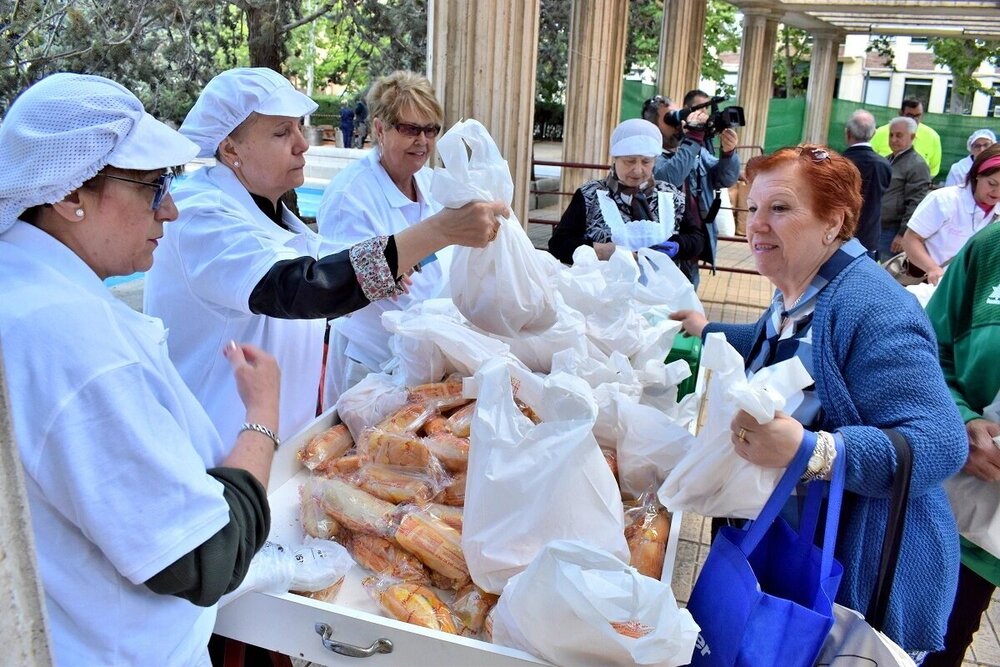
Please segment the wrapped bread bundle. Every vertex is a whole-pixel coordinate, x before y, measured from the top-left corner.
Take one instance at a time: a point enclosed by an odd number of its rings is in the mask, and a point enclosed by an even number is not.
[[[323,475],[326,477],[346,477],[358,471],[365,462],[363,458],[357,453],[344,455],[336,460],[331,462],[324,466]]]
[[[401,548],[390,539],[362,533],[353,533],[345,540],[347,549],[359,565],[373,572],[408,582],[429,585],[430,579],[428,571],[416,556]]]
[[[435,416],[430,418],[424,426],[422,432],[424,436],[431,436],[439,434],[444,434],[451,433],[449,419],[441,416]]]
[[[496,608],[497,608],[495,603],[486,615],[481,633],[483,639],[486,641],[492,642],[493,626]]]
[[[450,479],[437,461],[432,460],[428,468],[417,468],[377,463],[367,463],[351,476],[350,481],[360,488],[378,498],[395,504],[406,503],[426,503],[450,483]]]
[[[358,451],[364,460],[379,463],[424,468],[430,465],[432,456],[422,439],[411,433],[395,433],[377,429],[372,429],[364,433],[358,445]]]
[[[398,544],[415,555],[430,569],[453,581],[464,583],[469,580],[469,573],[461,543],[461,534],[453,528],[427,510],[414,506],[405,506],[399,509],[403,515],[393,536]]]
[[[430,588],[419,584],[398,581],[391,578],[369,576],[362,580],[362,584],[375,601],[392,617],[405,622],[456,635],[458,631],[452,613]]]
[[[442,382],[422,384],[409,389],[409,399],[436,410],[442,411],[462,406],[468,403],[473,399],[463,397],[463,382],[461,377],[453,376]]]
[[[469,439],[448,433],[439,433],[424,438],[424,444],[433,456],[451,473],[465,472],[468,466],[469,446]]]
[[[467,475],[464,471],[454,475],[450,484],[443,489],[434,499],[437,502],[446,505],[461,507],[465,505],[465,494]]]
[[[459,634],[466,636],[479,636],[483,629],[488,613],[495,605],[499,597],[485,592],[473,583],[469,583],[457,592],[452,608],[453,613],[460,623]]]
[[[405,433],[412,434],[422,427],[435,413],[434,408],[418,401],[412,400],[405,405],[378,423],[375,428],[380,431],[403,434]]]
[[[332,601],[339,591],[347,573],[354,564],[354,560],[342,545],[325,540],[307,538],[305,544],[294,552],[293,560],[295,573],[289,588],[291,592],[322,601]]]
[[[310,480],[300,488],[300,523],[306,535],[315,538],[327,540],[334,538],[340,530],[340,526],[333,518],[328,515],[316,493],[317,489],[314,481]]]
[[[617,482],[619,479],[619,475],[617,451],[613,449],[601,447],[601,451],[613,474]]]
[[[661,576],[665,552],[670,529],[670,518],[665,508],[656,501],[655,493],[645,493],[640,506],[627,510],[625,516],[626,521],[625,534],[631,556],[630,564],[642,574],[657,579]]]
[[[315,436],[297,452],[297,458],[309,470],[322,472],[325,466],[343,456],[353,445],[353,439],[349,430],[344,424],[338,424]]]
[[[343,526],[353,531],[387,537],[391,532],[391,515],[396,509],[394,505],[378,498],[338,478],[317,480],[317,492],[324,509]]]
[[[447,420],[450,432],[459,437],[468,438],[471,433],[471,425],[475,410],[476,402],[474,401],[460,408],[452,413]]]
[[[463,516],[464,512],[462,507],[441,504],[439,503],[430,503],[426,508],[429,512],[457,531],[461,532],[463,524]]]

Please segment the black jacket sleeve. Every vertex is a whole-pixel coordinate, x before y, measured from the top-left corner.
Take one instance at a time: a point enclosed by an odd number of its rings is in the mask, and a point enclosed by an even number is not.
[[[367,306],[370,302],[365,296],[349,256],[350,249],[318,259],[308,256],[277,262],[255,287],[250,296],[249,307],[252,313],[283,319],[310,319],[339,317]],[[393,275],[397,275],[398,256],[394,237],[390,236],[385,251],[385,256]]]
[[[593,242],[585,238],[586,226],[586,208],[581,190],[577,190],[574,194],[571,201],[554,230],[548,244],[549,252],[562,262],[568,264],[573,264],[572,256],[575,250],[582,245],[593,245]]]
[[[679,223],[678,232],[668,239],[679,244],[679,250],[675,260],[685,260],[698,259],[708,241],[706,230],[689,206],[685,206],[684,214]]]
[[[224,497],[230,508],[230,522],[205,542],[145,582],[146,586],[155,593],[180,597],[196,605],[206,607],[215,604],[222,595],[236,589],[245,577],[253,557],[266,541],[270,526],[269,508],[265,489],[249,472],[236,468],[219,467],[206,471],[224,485]]]

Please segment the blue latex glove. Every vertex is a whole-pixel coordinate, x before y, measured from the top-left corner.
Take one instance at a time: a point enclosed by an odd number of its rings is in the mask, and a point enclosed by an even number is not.
[[[667,241],[653,246],[651,246],[651,249],[656,250],[665,254],[671,258],[675,257],[679,251],[679,246],[678,242]]]

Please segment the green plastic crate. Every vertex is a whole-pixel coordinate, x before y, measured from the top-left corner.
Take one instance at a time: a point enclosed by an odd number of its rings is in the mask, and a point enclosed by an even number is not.
[[[687,395],[694,392],[696,384],[702,345],[700,338],[680,333],[675,337],[673,345],[665,360],[668,364],[679,359],[687,362],[691,370],[691,376],[678,385],[678,400]]]

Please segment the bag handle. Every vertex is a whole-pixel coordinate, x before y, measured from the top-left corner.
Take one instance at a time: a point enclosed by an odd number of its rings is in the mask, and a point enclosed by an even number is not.
[[[906,438],[895,429],[887,429],[883,431],[895,448],[897,465],[893,482],[889,514],[882,545],[875,588],[865,618],[874,629],[881,630],[884,624],[898,559],[900,545],[902,538],[912,473],[912,451]]]
[[[813,449],[801,445],[759,515],[746,530],[739,547],[748,558],[759,544],[789,498],[807,468]],[[821,565],[821,576],[826,577],[832,568],[833,555],[843,494],[845,473],[844,453],[841,445],[837,443],[837,455],[834,461],[828,501]],[[800,523],[800,535],[814,535],[824,486],[820,481],[807,484],[807,507],[804,513],[804,521]]]

